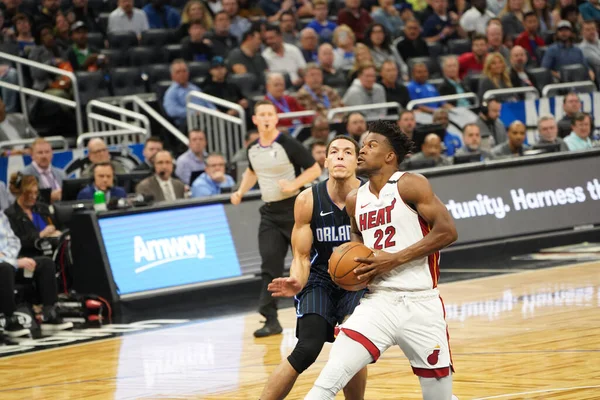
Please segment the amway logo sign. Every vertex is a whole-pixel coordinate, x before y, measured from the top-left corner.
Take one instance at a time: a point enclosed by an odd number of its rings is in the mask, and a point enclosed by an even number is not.
[[[140,273],[160,265],[174,261],[194,258],[203,259],[212,257],[206,255],[205,234],[198,234],[196,235],[188,235],[144,241],[141,236],[134,236],[134,258],[136,264],[145,261],[150,263],[136,268],[135,273]]]

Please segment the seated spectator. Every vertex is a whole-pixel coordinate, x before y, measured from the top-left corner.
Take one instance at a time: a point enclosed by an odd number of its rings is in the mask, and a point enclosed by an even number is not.
[[[37,301],[42,304],[42,309],[40,321],[42,334],[51,334],[62,330],[71,329],[74,325],[70,322],[64,322],[56,310],[57,295],[56,276],[56,268],[52,260],[47,257],[38,257],[32,258],[18,256],[22,247],[19,239],[12,230],[7,217],[4,213],[0,213],[0,310],[5,318],[4,334],[10,337],[17,337],[29,335],[30,331],[22,326],[15,314],[16,309],[15,296],[15,283],[35,283],[33,287]]]
[[[560,68],[567,65],[580,64],[584,65],[589,71],[590,80],[595,81],[595,75],[593,71],[589,69],[589,65],[580,48],[573,45],[573,30],[570,22],[564,20],[559,22],[557,27],[556,40],[553,44],[548,47],[544,55],[541,66],[550,70],[556,79],[560,79]]]
[[[248,161],[248,155],[247,149],[249,145],[259,139],[259,135],[257,131],[253,130],[254,131],[248,131],[245,136],[244,141],[244,147],[238,150],[235,154],[231,160],[231,163],[236,163],[241,162]]]
[[[19,52],[20,56],[27,57],[32,48],[36,45],[35,40],[31,32],[31,23],[29,17],[23,13],[19,13],[14,16],[13,21],[16,36],[15,39],[17,43],[19,48]]]
[[[88,0],[72,0],[72,7],[67,10],[65,14],[67,18],[68,23],[71,25],[78,21],[82,21],[86,25],[90,31],[94,32],[98,32],[102,31],[102,30],[98,22],[98,16],[95,8],[88,7]]]
[[[413,64],[412,75],[413,79],[407,86],[411,100],[426,99],[426,98],[439,97],[440,95],[435,86],[427,82],[429,74],[426,64],[420,62]],[[435,108],[443,107],[443,102],[432,102],[417,106],[418,109],[427,113],[432,113]]]
[[[181,19],[179,12],[175,9],[167,4],[165,0],[152,0],[142,8],[144,12],[145,12],[150,29],[175,29],[180,25]]]
[[[233,178],[225,173],[226,161],[223,155],[216,153],[210,153],[206,159],[206,171],[195,179],[191,186],[192,197],[194,198],[211,196],[221,194],[223,189],[227,188],[230,189],[236,184]]]
[[[312,4],[309,2],[304,2],[292,0],[258,0],[258,6],[261,11],[261,16],[266,15],[268,23],[276,23],[285,12],[289,12],[302,18],[312,16]]]
[[[39,191],[37,179],[31,175],[24,175],[20,173],[15,173],[11,175],[9,185],[10,190],[16,197],[15,202],[4,212],[8,218],[13,232],[19,239],[21,243],[20,257],[34,257],[43,255],[43,251],[36,244],[40,239],[54,237],[60,237],[62,232],[56,229],[48,205],[38,202]]]
[[[480,133],[482,138],[482,149],[489,150],[494,146],[506,142],[507,140],[506,128],[499,118],[502,105],[496,98],[491,98],[482,103],[476,122],[475,122],[480,129]]]
[[[273,72],[285,73],[289,74],[291,82],[295,86],[299,86],[302,82],[298,72],[306,67],[306,62],[299,48],[284,42],[279,28],[275,26],[268,26],[265,35],[265,42],[269,47],[264,50],[262,55],[266,62],[269,70]]]
[[[426,136],[423,143],[421,147],[421,151],[411,156],[410,159],[411,162],[426,160],[434,160],[435,163],[434,166],[443,166],[450,165],[451,161],[442,155],[442,148],[441,139],[435,134],[431,133]]]
[[[207,144],[205,132],[198,130],[191,130],[188,135],[189,141],[188,150],[179,156],[176,161],[176,166],[175,175],[185,184],[191,184],[190,180],[192,172],[203,171],[206,169],[205,165],[205,161],[208,154],[206,150]]]
[[[404,25],[404,21],[400,17],[400,12],[396,8],[393,0],[378,0],[379,6],[371,15],[374,21],[375,22],[383,26],[391,36],[393,38],[401,36]]]
[[[314,19],[308,23],[307,27],[313,29],[317,34],[321,42],[326,42],[328,43],[332,41],[334,32],[337,27],[337,24],[333,22],[328,20],[328,4],[327,0],[313,0]]]
[[[306,62],[317,62],[317,52],[319,41],[317,33],[311,28],[306,27],[300,33],[300,45],[299,47]]]
[[[56,14],[54,29],[54,34],[56,42],[59,47],[61,51],[66,52],[72,43],[71,44],[70,31],[70,26],[66,18],[62,12]]]
[[[403,79],[408,80],[408,68],[404,60],[394,55],[391,48],[391,38],[383,25],[377,23],[370,25],[365,34],[365,38],[364,42],[368,47],[377,70],[380,70],[384,61],[389,60],[395,61],[399,66]]]
[[[256,76],[260,88],[264,87],[265,83],[265,72],[268,68],[267,64],[260,52],[261,45],[262,45],[260,32],[256,30],[252,29],[244,33],[242,43],[239,48],[232,50],[227,59],[227,63],[230,71],[234,74],[240,74],[251,73]]]
[[[582,106],[581,101],[578,94],[574,92],[569,92],[563,99],[563,109],[564,115],[562,119],[558,121],[559,137],[564,138],[571,133],[572,120],[576,114],[582,111]]]
[[[201,92],[201,89],[189,81],[189,71],[184,60],[180,59],[176,59],[171,64],[171,75],[172,83],[164,94],[163,102],[163,106],[166,113],[181,128],[185,130],[187,117],[186,98],[189,92],[193,91],[197,91]],[[215,104],[195,98],[191,99],[194,103],[210,109],[216,109]]]
[[[503,33],[503,29],[501,24],[495,20],[490,20],[490,21],[486,30],[487,46],[487,53],[498,52],[508,61],[509,57],[509,49],[505,45],[505,39],[508,40]]]
[[[325,85],[335,87],[335,88],[346,87],[346,78],[344,72],[334,67],[334,50],[330,43],[324,43],[319,47],[318,54],[318,62],[323,74],[323,82]]]
[[[4,100],[6,112],[11,113],[19,112],[20,110],[18,103],[17,105],[18,95],[18,91],[13,90],[3,87],[0,90],[0,98]],[[6,64],[0,64],[0,81],[14,85],[18,85],[18,75],[17,70],[13,67],[6,60],[2,62]]]
[[[285,81],[282,74],[278,73],[268,73],[265,99],[271,101],[276,108],[278,113],[287,113],[305,110],[298,102],[295,98],[284,94],[285,90]],[[280,118],[279,121],[278,126],[283,127],[290,127],[302,124],[310,124],[312,120],[312,117],[291,118]]]
[[[493,148],[491,152],[494,158],[500,158],[518,156],[522,156],[524,151],[529,147],[524,143],[526,138],[526,127],[521,121],[515,121],[509,125],[507,136],[508,140],[504,143],[499,144]]]
[[[170,152],[165,150],[159,150],[154,157],[154,175],[146,178],[139,183],[135,189],[136,193],[148,196],[152,196],[155,202],[168,201],[174,201],[178,199],[183,199],[185,194],[185,184],[179,180],[172,177],[173,173],[173,158]]]
[[[593,147],[590,137],[591,129],[591,118],[589,114],[585,113],[577,113],[572,120],[572,132],[568,136],[564,138],[564,141],[567,145],[570,151],[589,149]]]
[[[600,4],[599,0],[589,0],[584,2],[579,5],[579,10],[584,21],[590,21],[594,22],[600,21]]]
[[[448,39],[458,38],[465,35],[458,23],[458,16],[453,12],[448,12],[448,0],[431,0],[430,4],[433,11],[433,14],[426,19],[423,25],[423,36],[427,42],[439,42],[446,43]]]
[[[536,144],[540,144],[544,145],[551,144],[556,144],[560,145],[560,151],[568,151],[569,149],[566,143],[562,139],[558,137],[558,127],[556,121],[552,115],[545,115],[540,118],[538,122],[538,128],[539,138]]]
[[[248,31],[252,26],[251,22],[246,18],[241,17],[239,14],[239,7],[238,0],[222,0],[223,11],[226,12],[230,19],[230,33],[236,37],[238,43],[242,42],[244,32]]]
[[[467,75],[480,73],[483,69],[484,63],[488,53],[488,42],[486,37],[481,35],[475,34],[472,40],[472,51],[470,52],[461,54],[458,58],[459,68],[459,74],[460,80],[463,80]]]
[[[327,145],[325,142],[317,140],[312,143],[309,147],[311,154],[315,160],[319,165],[321,169],[321,175],[312,183],[314,184],[325,181],[329,178],[329,174],[327,169],[325,166]]]
[[[71,37],[73,44],[67,49],[67,58],[71,65],[75,71],[95,71],[104,65],[104,58],[99,56],[99,50],[93,47],[88,46],[88,29],[84,23],[80,21],[76,21],[71,27]]]
[[[439,89],[440,96],[443,96],[459,94],[463,94],[468,92],[471,90],[466,90],[462,84],[459,75],[459,66],[458,57],[451,55],[444,58],[442,62],[443,82]],[[470,107],[470,101],[464,98],[448,102],[449,105],[459,107]]]
[[[249,107],[249,102],[244,95],[239,87],[227,81],[227,70],[223,57],[217,56],[212,59],[209,71],[209,78],[203,83],[203,89],[205,93],[239,105],[246,110],[246,115],[250,114]],[[235,110],[220,106],[217,105],[217,109],[234,116],[238,116],[238,114]]]
[[[214,24],[213,29],[205,34],[205,38],[211,41],[212,51],[213,55],[218,55],[224,58],[229,54],[229,52],[238,46],[237,39],[229,32],[230,26],[230,20],[228,14],[223,11],[216,13],[214,20]]]
[[[493,12],[487,9],[487,0],[473,0],[471,3],[471,8],[466,11],[461,17],[459,23],[463,30],[470,36],[476,34],[485,35],[488,21],[496,16]]]
[[[93,170],[95,165],[101,163],[109,163],[112,165],[114,173],[119,174],[126,173],[124,166],[119,162],[115,160],[111,160],[111,155],[105,142],[99,138],[94,138],[89,141],[87,146],[89,163],[83,169],[80,175],[83,178],[93,176]]]
[[[66,69],[72,68],[65,59],[65,54],[57,45],[52,30],[52,26],[45,25],[40,27],[36,41],[40,44],[33,48],[29,55],[30,60],[56,67]],[[34,68],[30,70],[33,81],[33,89],[41,91],[45,91],[51,94],[65,98],[70,98],[69,91],[71,87],[71,81],[62,77],[57,78],[56,74],[48,72],[44,70]]]
[[[338,25],[347,25],[353,32],[357,41],[364,41],[364,35],[368,26],[372,23],[372,19],[368,12],[360,6],[360,0],[344,0],[345,7],[338,12]]]
[[[503,31],[505,35],[515,37],[525,30],[523,25],[524,17],[524,0],[507,0],[503,9],[498,16],[501,19]]]
[[[2,212],[11,206],[14,201],[15,201],[14,197],[7,188],[4,182],[0,181],[0,212]]]
[[[537,59],[537,48],[542,47],[546,45],[542,37],[538,35],[539,27],[539,23],[537,15],[532,11],[531,11],[524,14],[524,25],[525,29],[515,40],[514,44],[520,46],[526,50],[530,59],[534,61],[538,65],[540,60]]]
[[[359,143],[363,134],[367,131],[366,121],[362,113],[356,111],[352,112],[344,118],[344,122],[346,127],[346,134],[355,140]]]
[[[463,127],[463,141],[464,145],[455,152],[455,155],[463,155],[475,153],[481,153],[481,161],[493,158],[490,152],[481,148],[481,137],[480,130],[478,125],[474,123],[469,123]]]
[[[127,198],[127,194],[124,188],[115,186],[115,171],[112,163],[108,162],[95,163],[92,170],[93,178],[93,183],[87,186],[80,191],[77,196],[77,200],[93,200],[96,192],[100,191],[104,192],[106,203],[113,199]]]
[[[64,179],[66,179],[65,173],[60,169],[52,166],[53,152],[51,144],[42,138],[38,138],[32,143],[31,148],[32,163],[22,170],[22,175],[29,176],[34,176],[37,180],[39,184],[39,189],[51,189],[51,200],[56,201],[60,200],[62,195],[62,184]]]
[[[188,36],[184,37],[181,41],[182,57],[187,61],[208,61],[212,59],[213,55],[213,42],[205,37],[206,31],[201,21],[197,20],[190,23],[189,24]]]
[[[382,85],[376,83],[377,76],[374,64],[363,64],[358,70],[358,77],[347,90],[342,100],[346,106],[368,105],[382,103],[386,103],[386,97],[385,90]],[[364,111],[367,118],[380,118],[386,111],[382,109]]]
[[[358,71],[361,66],[369,64],[370,65],[374,65],[373,58],[369,49],[364,43],[358,43],[355,47],[355,56],[354,63],[351,69],[348,71],[347,78],[348,85],[351,85],[358,76]]]
[[[547,0],[529,0],[529,8],[537,15],[540,27],[538,31],[542,33],[550,31],[554,31],[555,26],[552,17],[551,12],[551,8]]]
[[[140,164],[134,168],[134,171],[138,171],[142,172],[145,171],[149,172],[154,170],[154,162],[153,158],[158,151],[163,150],[163,144],[159,137],[154,136],[150,136],[145,142],[143,151],[144,161]]]
[[[297,30],[297,23],[296,18],[294,14],[291,10],[289,10],[282,13],[279,19],[279,28],[282,34],[283,42],[291,45],[298,46],[299,34]]]
[[[385,88],[386,100],[388,102],[398,102],[405,109],[410,100],[410,96],[407,88],[398,77],[399,74],[397,65],[394,60],[387,60],[382,64],[381,71],[381,79],[380,84]],[[390,109],[388,112],[397,113],[397,109]]]
[[[46,25],[54,26],[55,22],[56,16],[60,11],[60,0],[42,0],[40,3],[40,7],[38,11],[34,16],[34,26],[37,28]]]
[[[445,129],[445,133],[443,141],[444,145],[444,149],[443,153],[447,156],[452,156],[456,151],[462,147],[462,143],[461,138],[457,135],[448,131],[447,129],[449,125],[449,115],[447,110],[440,108],[433,111],[433,124],[437,124],[441,125]]]
[[[531,87],[535,88],[538,86],[534,76],[529,74],[525,69],[527,62],[527,55],[523,47],[516,45],[511,49],[510,60],[511,67],[509,71],[509,76],[513,87],[517,88],[520,87]],[[518,98],[522,100],[529,99],[534,99],[538,97],[534,93],[518,94]]]
[[[306,148],[310,148],[313,143],[318,142],[322,142],[327,144],[335,137],[335,133],[330,131],[329,121],[324,116],[317,116],[314,120],[311,129],[311,136],[302,142]]]
[[[204,29],[204,31],[210,31],[213,27],[213,19],[211,14],[207,9],[204,3],[199,0],[189,0],[186,4],[181,15],[181,23],[175,34],[174,39],[180,41],[188,35],[190,25],[192,21],[199,21]]]
[[[596,26],[598,22],[591,20],[593,21],[585,21],[582,30],[583,41],[578,45],[591,68],[595,69],[596,73],[600,71],[600,41],[598,37],[598,32]]]
[[[415,19],[410,19],[405,23],[404,30],[405,38],[397,44],[397,50],[403,60],[409,60],[410,58],[425,57],[429,57],[429,47],[426,42],[421,36],[421,29],[419,21]]]
[[[17,113],[13,113],[7,114],[5,104],[0,97],[0,141],[17,140],[38,137],[37,133],[27,120],[23,114]]]
[[[509,72],[504,59],[500,53],[490,53],[486,58],[483,73],[479,83],[478,98],[482,100],[485,93],[490,90],[512,88],[512,83],[509,76]],[[516,100],[517,97],[513,94],[506,94],[508,95],[495,96],[507,101],[511,101]]]
[[[397,123],[402,132],[406,135],[411,139],[413,138],[413,134],[416,126],[416,121],[414,113],[412,110],[403,110],[400,114]]]
[[[355,62],[355,50],[356,38],[354,32],[346,25],[340,25],[335,29],[333,37],[333,43],[335,47],[334,54],[334,68],[347,71],[351,69]]]
[[[304,78],[305,84],[299,89],[295,96],[298,102],[303,109],[316,111],[324,116],[327,114],[327,111],[333,108],[343,107],[343,104],[337,91],[330,87],[323,84],[323,73],[320,67],[315,63],[308,63],[305,69]]]
[[[146,13],[140,9],[134,8],[134,0],[118,0],[118,8],[111,12],[108,19],[107,33],[122,31],[132,31],[140,38],[142,32],[149,29],[149,25]]]

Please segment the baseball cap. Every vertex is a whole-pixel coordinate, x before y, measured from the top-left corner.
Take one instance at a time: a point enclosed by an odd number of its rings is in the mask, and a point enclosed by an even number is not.
[[[566,20],[562,20],[558,23],[557,28],[557,30],[560,29],[566,28],[572,30],[572,26],[570,22]]]
[[[83,28],[87,30],[87,28],[86,24],[82,21],[77,21],[73,23],[70,28],[71,32],[75,31],[79,29]]]
[[[225,66],[225,62],[223,57],[219,56],[214,56],[211,61],[210,68],[224,67]]]

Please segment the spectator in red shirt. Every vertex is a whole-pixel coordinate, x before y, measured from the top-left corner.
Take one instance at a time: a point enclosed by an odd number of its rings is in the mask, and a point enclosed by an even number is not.
[[[525,13],[523,22],[525,29],[515,40],[515,45],[518,45],[524,48],[529,54],[529,58],[535,62],[538,66],[540,61],[536,55],[537,48],[545,46],[544,40],[538,34],[539,22],[536,13],[532,11]]]
[[[352,29],[356,37],[357,41],[362,41],[367,28],[372,22],[372,18],[368,12],[360,7],[360,0],[345,0],[346,7],[340,10],[338,14],[338,20],[337,22],[338,26],[347,25]]]
[[[301,107],[295,98],[284,94],[285,88],[285,81],[283,75],[279,73],[269,73],[266,85],[267,92],[264,99],[271,101],[275,106],[278,113],[287,113],[301,111],[305,111],[303,107]],[[279,122],[278,127],[291,127],[303,124],[311,124],[313,117],[291,118],[279,118]]]
[[[480,73],[483,69],[484,62],[488,52],[487,47],[487,38],[479,34],[475,34],[472,40],[472,52],[462,54],[458,57],[459,65],[459,74],[461,81],[466,75]]]

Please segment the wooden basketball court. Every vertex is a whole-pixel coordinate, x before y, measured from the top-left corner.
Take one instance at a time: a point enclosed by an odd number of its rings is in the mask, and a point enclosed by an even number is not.
[[[455,363],[454,392],[460,399],[600,399],[600,262],[521,272],[441,285],[440,289],[446,305],[453,357]],[[188,324],[79,345],[0,359],[0,399],[212,399],[257,399],[270,372],[294,347],[295,310],[287,308],[280,313],[285,330],[283,335],[257,340],[252,337],[252,332],[260,326],[258,314],[242,315]],[[366,399],[421,399],[419,385],[402,353],[395,348],[384,354],[376,364],[370,366]],[[326,345],[317,362],[300,377],[288,399],[303,399],[326,361],[331,345]]]

